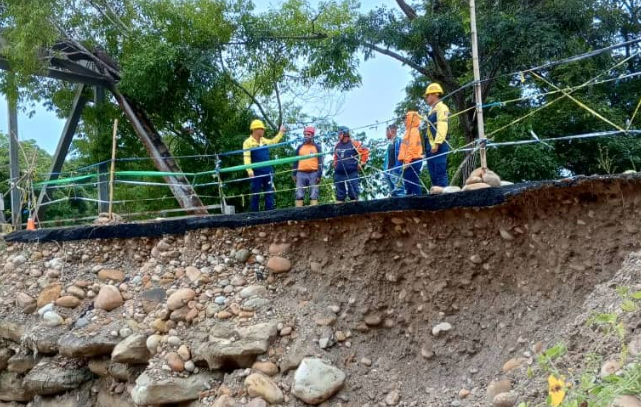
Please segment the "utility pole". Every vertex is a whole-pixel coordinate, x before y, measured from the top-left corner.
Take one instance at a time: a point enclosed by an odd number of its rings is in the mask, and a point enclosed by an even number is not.
[[[473,66],[475,86],[474,84],[478,135],[480,146],[481,167],[484,174],[487,169],[487,164],[485,144],[486,136],[485,137],[482,101],[482,89],[480,79],[480,70],[476,19],[475,0],[470,0],[470,13],[471,27]]]

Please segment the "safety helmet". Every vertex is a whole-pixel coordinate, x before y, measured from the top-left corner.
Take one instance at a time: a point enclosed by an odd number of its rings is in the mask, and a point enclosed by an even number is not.
[[[349,136],[350,131],[348,127],[344,126],[339,126],[337,131],[340,135],[342,133]]]
[[[430,83],[426,89],[425,94],[425,95],[432,94],[440,94],[442,95],[444,93],[442,88],[440,84],[436,83]]]
[[[256,119],[258,120],[253,120],[250,125],[250,131],[252,131],[258,129],[265,129],[265,127],[264,123],[260,120]]]
[[[315,135],[315,128],[312,126],[308,126],[306,127],[305,127],[303,132],[304,134],[309,133],[313,136]]]

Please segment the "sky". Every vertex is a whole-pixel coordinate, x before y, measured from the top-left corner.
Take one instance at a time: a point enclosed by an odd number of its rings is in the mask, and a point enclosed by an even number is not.
[[[342,95],[343,104],[337,109],[338,113],[334,120],[339,124],[354,128],[381,122],[393,118],[396,105],[405,97],[405,87],[411,80],[410,70],[391,58],[384,56],[377,57],[361,63],[359,69],[362,79],[361,86]],[[54,152],[64,125],[65,120],[58,118],[54,112],[47,110],[43,105],[37,105],[33,117],[28,117],[25,112],[19,112],[18,123],[18,133],[21,140],[34,139],[39,146],[50,153]],[[0,133],[8,133],[8,110],[4,95],[0,95]],[[361,0],[361,11],[367,11],[381,5],[394,6],[394,2],[390,0]],[[375,138],[384,136],[385,126],[380,126],[376,129],[368,131],[368,136]],[[258,11],[278,2],[263,0],[255,0]]]

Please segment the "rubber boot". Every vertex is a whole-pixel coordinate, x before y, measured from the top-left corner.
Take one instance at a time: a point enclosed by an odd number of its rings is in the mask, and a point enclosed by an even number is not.
[[[304,201],[302,200],[296,200],[295,202],[295,206],[298,207],[303,207],[304,205]]]
[[[314,206],[318,205],[318,200],[310,200],[310,206]]]

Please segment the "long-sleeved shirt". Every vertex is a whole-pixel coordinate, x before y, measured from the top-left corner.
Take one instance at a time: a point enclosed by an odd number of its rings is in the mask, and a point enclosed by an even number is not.
[[[433,106],[429,116],[428,117],[428,129],[427,133],[430,147],[434,148],[437,145],[443,144],[446,140],[448,131],[448,124],[450,112],[448,107],[441,101]]]
[[[398,159],[398,155],[400,151],[402,140],[403,139],[397,136],[393,141],[389,143],[385,157],[384,164],[384,170],[388,171],[394,168],[398,168],[402,167],[402,162]]]
[[[257,141],[251,134],[243,143],[243,151],[244,164],[249,165],[270,160],[269,148],[263,146],[276,144],[281,140],[284,134],[280,131],[274,138],[270,139],[262,137]],[[270,167],[265,167],[253,169],[247,169],[248,176],[253,176],[255,172],[263,174],[272,172],[274,168]]]
[[[334,163],[335,173],[345,175],[354,173],[358,171],[360,167],[367,163],[369,156],[369,150],[358,141],[352,140],[350,139],[348,142],[338,142],[334,148]]]

